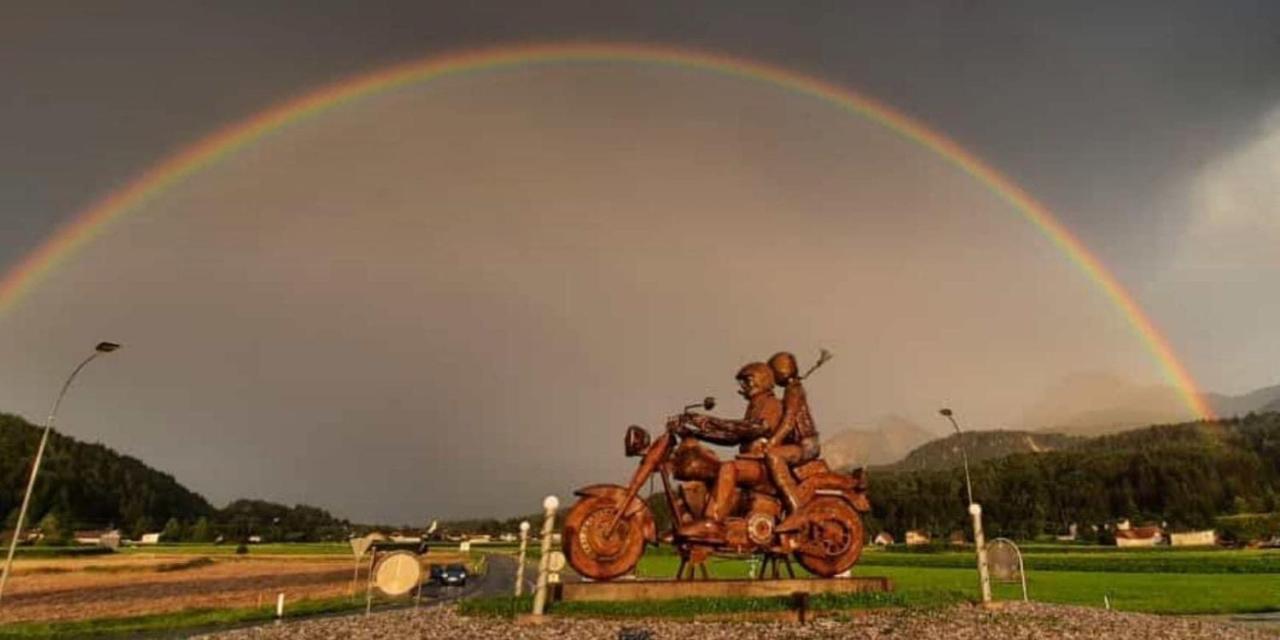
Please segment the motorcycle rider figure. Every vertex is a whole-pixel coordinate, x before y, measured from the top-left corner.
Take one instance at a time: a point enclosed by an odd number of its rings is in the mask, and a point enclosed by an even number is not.
[[[774,377],[772,370],[765,363],[753,362],[742,367],[737,374],[741,395],[749,401],[744,418],[739,420],[702,415],[690,415],[687,420],[699,429],[687,432],[696,439],[727,446],[738,445],[742,453],[748,452],[754,443],[775,433],[783,417],[783,405],[773,393]],[[680,528],[681,535],[692,539],[719,540],[724,536],[724,520],[729,514],[738,483],[752,484],[763,480],[765,471],[758,460],[739,460],[723,460],[719,466],[712,493],[713,497],[707,506],[704,518]]]
[[[792,467],[818,458],[820,451],[818,434],[809,407],[794,355],[788,352],[780,352],[773,355],[768,362],[774,382],[784,389],[782,402],[783,412],[779,426],[770,436],[765,449],[765,458],[772,479],[782,496],[790,512],[794,515],[799,508],[797,483],[791,471]]]

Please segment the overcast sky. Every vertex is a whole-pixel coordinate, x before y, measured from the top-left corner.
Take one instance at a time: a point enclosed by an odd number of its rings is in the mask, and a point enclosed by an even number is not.
[[[787,347],[808,360],[822,346],[838,356],[810,385],[820,426],[831,431],[898,413],[928,426],[939,403],[952,404],[977,427],[1017,426],[1026,408],[1064,376],[1093,369],[1155,384],[1159,369],[1100,293],[1013,210],[946,163],[870,123],[766,85],[696,72],[616,63],[539,67],[451,78],[359,102],[280,133],[179,185],[118,223],[0,321],[0,409],[40,418],[65,370],[97,339],[118,338],[127,348],[87,373],[60,418],[66,432],[131,452],[220,503],[238,495],[314,503],[355,519],[401,520],[532,511],[542,495],[594,481],[625,481],[621,431],[632,421],[654,427],[684,402],[711,392],[734,414],[731,375],[741,363]],[[405,4],[222,3],[215,9],[165,2],[10,7],[0,31],[0,268],[11,266],[85,206],[187,143],[322,84],[393,63],[465,48],[535,41],[586,40],[668,43],[776,64],[860,90],[919,118],[984,158],[1053,209],[1136,295],[1206,389],[1235,393],[1280,382],[1280,294],[1280,8],[1273,3],[896,3],[893,9],[844,3],[617,3],[509,3],[470,7]]]

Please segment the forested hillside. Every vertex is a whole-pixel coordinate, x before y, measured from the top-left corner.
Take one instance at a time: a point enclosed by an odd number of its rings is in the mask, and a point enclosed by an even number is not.
[[[53,543],[65,541],[74,529],[117,527],[127,536],[136,537],[142,533],[163,531],[165,540],[211,541],[221,536],[229,540],[240,540],[252,535],[268,540],[303,540],[345,539],[351,523],[334,518],[328,511],[305,505],[287,506],[260,500],[236,500],[222,510],[213,508],[205,498],[181,485],[174,477],[102,445],[86,443],[52,432],[28,516],[27,527],[43,525]],[[0,413],[0,513],[7,514],[3,529],[13,528],[40,436],[40,428],[17,416]]]
[[[30,523],[38,522],[48,514],[54,514],[66,528],[99,527],[111,524],[128,529],[136,526],[149,530],[157,529],[171,518],[187,521],[213,516],[216,510],[201,496],[185,488],[172,476],[149,467],[137,459],[117,452],[103,445],[82,443],[55,432],[51,436],[28,516]],[[40,428],[15,415],[0,414],[0,513],[6,514],[5,528],[11,527],[16,518],[40,436]]]
[[[1169,522],[1171,529],[1211,527],[1217,515],[1273,511],[1280,507],[1280,414],[1268,413],[1209,423],[1201,422],[1153,427],[1093,439],[1065,450],[1012,455],[972,465],[975,499],[983,505],[988,534],[1023,538],[1064,531],[1070,523],[1078,523],[1083,531],[1118,518]],[[886,529],[900,536],[906,529],[922,529],[938,534],[969,529],[963,473],[960,469],[903,471],[872,475],[872,510],[868,531]]]
[[[962,465],[963,460],[961,442],[971,464],[989,459],[998,458],[1017,453],[1043,453],[1068,448],[1087,441],[1085,437],[1039,432],[993,430],[965,432],[962,436],[953,435],[931,441],[913,450],[903,459],[885,467],[880,471],[902,471],[941,470]]]

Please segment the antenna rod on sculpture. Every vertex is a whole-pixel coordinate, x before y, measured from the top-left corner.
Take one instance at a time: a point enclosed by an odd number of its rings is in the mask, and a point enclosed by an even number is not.
[[[820,354],[818,359],[813,366],[810,367],[801,378],[802,380],[807,378],[828,361],[834,357],[832,353],[824,348],[825,349],[820,349]]]

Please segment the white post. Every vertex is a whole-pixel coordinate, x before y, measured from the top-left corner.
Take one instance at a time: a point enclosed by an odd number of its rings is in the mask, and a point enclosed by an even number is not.
[[[975,544],[977,552],[977,566],[979,575],[981,596],[983,604],[988,604],[992,601],[990,580],[989,576],[984,534],[982,526],[981,513],[981,506],[977,503],[971,503],[969,509],[973,522]]]
[[[527,521],[522,521],[519,526],[520,530],[520,542],[514,590],[514,596],[519,597],[522,595],[524,587],[525,563],[527,550],[528,534],[531,524]]]
[[[545,513],[541,544],[541,555],[539,565],[539,570],[533,604],[533,615],[538,616],[543,615],[547,598],[548,566],[551,549],[551,539],[553,534],[555,514],[558,507],[558,499],[553,495],[545,498],[543,504]]]
[[[279,592],[277,598],[276,613],[277,619],[281,619],[283,617],[285,596],[283,592]]]

